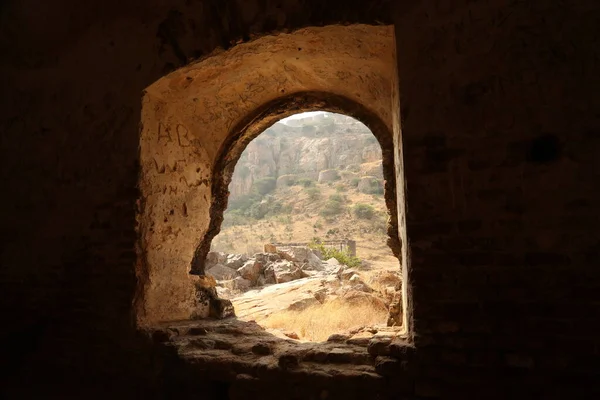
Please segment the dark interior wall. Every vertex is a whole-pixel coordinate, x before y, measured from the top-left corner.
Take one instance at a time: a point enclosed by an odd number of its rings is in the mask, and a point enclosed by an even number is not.
[[[407,216],[417,351],[411,360],[409,393],[450,398],[502,398],[518,388],[524,399],[534,395],[583,397],[597,391],[598,357],[598,199],[599,102],[597,5],[593,1],[543,2],[492,2],[406,2],[397,6],[398,49],[408,206]],[[162,363],[135,331],[131,306],[135,290],[135,204],[137,197],[139,119],[142,89],[173,69],[251,34],[337,22],[390,22],[391,14],[384,1],[354,5],[341,1],[133,1],[28,1],[4,1],[0,7],[0,130],[2,134],[1,261],[2,359],[11,363],[11,372],[0,381],[15,397],[51,384],[48,394],[92,387],[141,393],[163,383],[153,378]]]
[[[410,244],[416,358],[427,370],[424,386],[439,394],[481,398],[562,398],[591,396],[598,391],[599,355],[599,237],[597,229],[600,212],[599,169],[600,134],[597,58],[599,46],[598,5],[592,2],[563,2],[494,2],[424,2],[405,12],[399,11],[396,22],[407,203],[407,233]]]

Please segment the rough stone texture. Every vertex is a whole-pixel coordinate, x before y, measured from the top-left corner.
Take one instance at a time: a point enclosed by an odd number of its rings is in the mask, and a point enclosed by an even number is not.
[[[265,36],[188,65],[161,78],[145,89],[143,102],[140,147],[141,177],[140,248],[143,262],[140,267],[148,278],[140,293],[141,311],[137,314],[142,324],[186,318],[198,305],[193,302],[188,272],[203,274],[206,255],[210,247],[210,241],[219,230],[228,195],[228,188],[235,163],[251,140],[278,119],[302,109],[307,110],[318,108],[338,111],[342,109],[363,121],[380,141],[385,161],[383,166],[388,178],[389,208],[395,209],[391,127],[392,121],[391,99],[394,58],[393,30],[388,26],[353,25],[303,29],[287,34]],[[390,227],[390,240],[397,252],[399,247],[393,212]]]
[[[262,263],[254,259],[255,260],[250,260],[244,263],[244,265],[237,270],[240,276],[251,281],[255,285],[257,281],[261,272],[262,267]]]
[[[328,170],[320,171],[318,177],[318,182],[320,183],[324,183],[333,182],[340,179],[340,177],[338,171],[333,169]]]
[[[277,248],[277,252],[280,256],[286,260],[298,263],[304,264],[303,269],[316,270],[323,270],[321,259],[317,256],[313,250],[308,247],[302,246],[291,246],[289,247],[281,247]]]
[[[373,176],[366,176],[361,178],[358,184],[358,190],[363,193],[376,193],[381,190],[382,186],[380,180]]]
[[[598,292],[599,154],[598,3],[590,0],[556,2],[456,1],[419,1],[387,2],[309,1],[88,1],[20,2],[8,0],[0,5],[2,174],[2,286],[3,346],[1,358],[10,368],[0,381],[3,398],[166,398],[200,396],[207,399],[280,399],[283,387],[297,398],[366,398],[533,399],[598,398]],[[253,359],[236,361],[223,350],[193,350],[188,357],[138,334],[134,319],[146,303],[136,283],[182,300],[187,314],[195,296],[186,272],[195,246],[209,228],[211,177],[206,168],[220,144],[196,157],[204,162],[200,170],[185,169],[198,192],[171,202],[146,202],[137,189],[140,159],[149,170],[153,161],[140,155],[141,92],[164,75],[220,46],[229,47],[254,35],[333,23],[395,22],[400,96],[391,91],[391,107],[403,115],[391,114],[394,140],[398,198],[407,200],[408,208],[398,207],[398,224],[408,223],[401,250],[413,291],[403,290],[413,313],[404,317],[414,335],[414,350],[392,343],[389,356],[377,356],[373,370],[304,364],[290,372]],[[145,225],[141,231],[160,237],[154,243],[186,240],[185,251],[175,248],[153,259],[143,251],[136,257],[136,208],[155,215],[157,226]],[[167,260],[177,267],[162,276],[143,266],[148,262],[156,266]],[[173,159],[159,160],[154,168],[169,174],[179,154],[173,153]],[[171,141],[177,142],[177,120],[159,119],[169,125]],[[181,187],[158,185],[153,190],[172,194]],[[201,210],[204,215],[188,225],[183,220]],[[158,137],[158,124],[143,125]],[[173,332],[165,331],[155,336],[168,341]],[[218,135],[210,128],[194,134]],[[345,62],[354,74],[357,64]]]

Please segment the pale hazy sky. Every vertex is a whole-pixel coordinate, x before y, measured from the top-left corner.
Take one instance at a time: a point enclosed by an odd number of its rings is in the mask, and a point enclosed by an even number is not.
[[[325,113],[322,111],[316,111],[314,112],[307,112],[295,114],[280,120],[280,122],[285,123],[289,120],[304,118],[320,114]]]

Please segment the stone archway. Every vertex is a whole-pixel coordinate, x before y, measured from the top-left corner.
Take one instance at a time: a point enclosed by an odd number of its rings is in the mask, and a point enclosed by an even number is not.
[[[350,116],[364,123],[377,139],[382,149],[383,170],[385,185],[385,199],[390,218],[388,226],[388,244],[396,258],[400,256],[401,243],[398,234],[398,220],[397,216],[396,181],[393,140],[393,133],[386,124],[379,116],[360,103],[343,96],[322,92],[301,92],[279,98],[257,109],[254,113],[249,115],[236,126],[232,130],[219,153],[216,163],[213,168],[212,187],[213,196],[210,212],[210,221],[209,228],[204,238],[196,249],[191,264],[191,274],[204,275],[204,262],[209,251],[212,239],[219,233],[221,224],[223,220],[223,214],[227,206],[228,188],[235,166],[241,154],[250,142],[277,121],[288,116],[299,112],[314,111],[326,111],[338,113]]]
[[[195,274],[202,274],[202,262],[212,238],[217,233],[225,206],[227,173],[249,140],[260,131],[280,118],[299,110],[324,109],[341,112],[357,117],[370,127],[389,156],[386,170],[388,209],[395,208],[393,146],[392,131],[397,128],[394,103],[397,96],[394,35],[392,26],[350,25],[303,29],[292,33],[267,36],[234,47],[176,71],[160,79],[145,90],[143,101],[140,146],[140,211],[138,215],[139,238],[137,272],[139,284],[136,299],[138,322],[145,324],[207,315],[207,304],[196,297],[195,283],[203,279],[189,275],[190,265]],[[392,213],[392,232],[397,236],[396,213]],[[399,248],[399,239],[391,239],[395,253]]]

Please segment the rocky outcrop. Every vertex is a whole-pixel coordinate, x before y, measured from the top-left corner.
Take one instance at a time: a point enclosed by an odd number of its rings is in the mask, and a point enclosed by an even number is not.
[[[207,257],[206,264],[206,274],[217,280],[220,287],[227,289],[227,295],[231,295],[234,291],[243,292],[253,287],[286,282],[303,278],[310,275],[305,271],[325,271],[331,269],[329,261],[324,263],[312,249],[302,246],[289,247],[278,249],[274,247],[265,247],[274,253],[256,253],[251,258],[238,254],[226,254],[219,252],[210,252]]]
[[[331,302],[362,309],[378,310],[388,314],[388,320],[380,322],[389,326],[398,327],[402,324],[401,281],[399,274],[391,271],[372,272],[366,275],[359,269],[346,266],[334,258],[322,260],[319,253],[306,246],[293,245],[281,246],[264,246],[270,252],[256,253],[251,258],[235,254],[209,253],[207,260],[207,275],[215,278],[214,285],[219,298],[231,301],[238,317],[254,319],[258,322],[268,318],[273,314],[285,310],[298,312]],[[229,266],[238,266],[236,270]]]
[[[329,121],[304,121],[313,124],[307,128],[302,126],[302,121],[297,127],[281,123],[275,124],[247,146],[236,166],[229,189],[233,199],[250,193],[255,182],[267,177],[274,177],[277,181],[277,189],[289,186],[297,179],[304,178],[317,179],[321,172],[336,169],[342,170],[351,165],[359,166],[365,163],[381,162],[381,149],[375,138],[365,125],[349,117],[336,117],[333,124]],[[379,176],[378,172],[368,171],[371,175]],[[360,174],[360,166],[355,172]]]
[[[320,183],[326,183],[333,182],[340,179],[340,177],[337,170],[333,169],[328,169],[330,170],[324,170],[319,172],[318,181]]]
[[[368,194],[379,193],[383,190],[383,186],[380,180],[373,176],[366,176],[361,178],[358,184],[358,189],[360,192]]]

